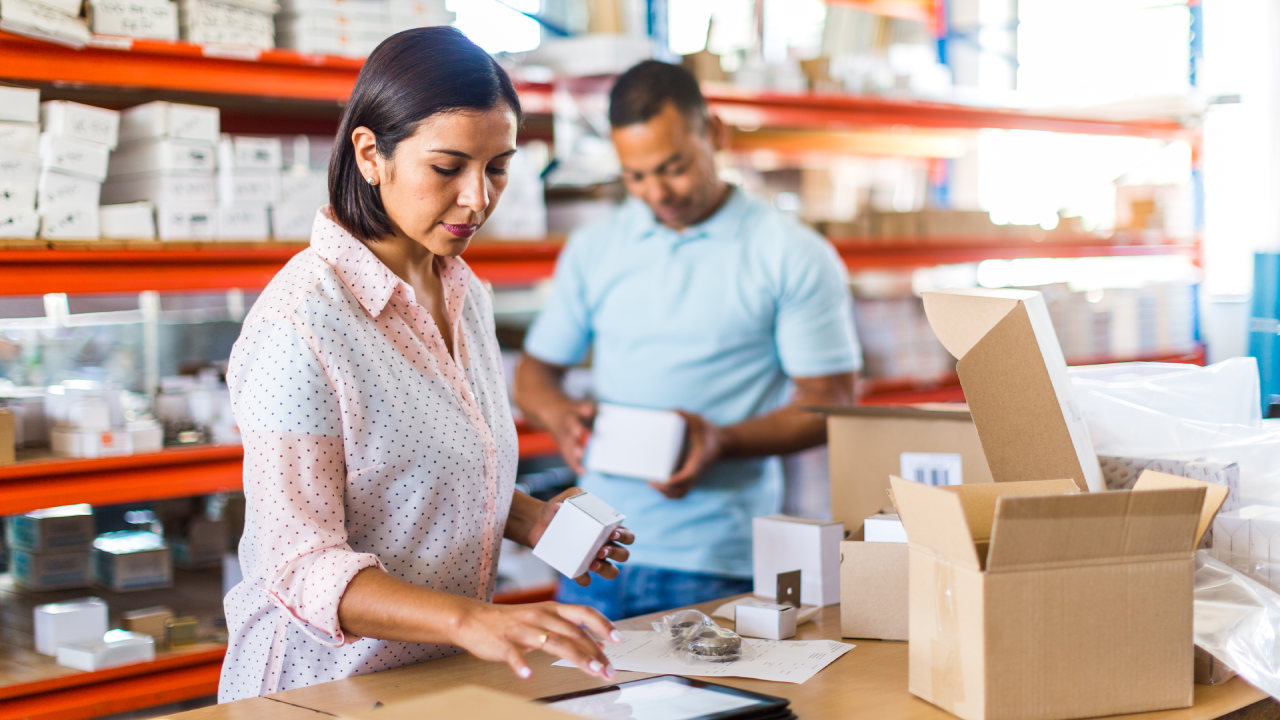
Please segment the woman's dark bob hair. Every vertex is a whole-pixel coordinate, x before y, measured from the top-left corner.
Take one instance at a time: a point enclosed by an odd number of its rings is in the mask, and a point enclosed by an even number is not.
[[[376,186],[369,185],[358,169],[352,137],[353,130],[362,126],[373,131],[380,156],[391,159],[399,143],[414,134],[420,121],[435,114],[468,110],[486,111],[505,104],[515,113],[518,125],[523,119],[519,99],[510,77],[492,57],[455,28],[443,26],[407,30],[389,37],[374,50],[363,66],[341,120],[328,175],[329,196],[334,219],[360,241],[377,241],[394,232]]]

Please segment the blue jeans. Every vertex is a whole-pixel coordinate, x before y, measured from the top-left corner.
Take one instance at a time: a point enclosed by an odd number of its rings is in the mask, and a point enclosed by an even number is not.
[[[557,600],[563,603],[586,605],[594,608],[611,620],[619,620],[751,592],[753,587],[752,580],[626,564],[622,564],[618,578],[610,581],[593,574],[591,584],[585,588],[568,578],[561,579]]]

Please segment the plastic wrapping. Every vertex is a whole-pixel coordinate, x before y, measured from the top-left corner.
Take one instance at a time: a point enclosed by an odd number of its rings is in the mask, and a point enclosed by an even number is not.
[[[1257,426],[1261,420],[1259,378],[1256,360],[1250,357],[1234,358],[1205,367],[1178,363],[1159,363],[1139,362],[1077,367],[1070,369],[1070,376],[1077,400],[1086,415],[1090,414],[1092,400],[1100,396],[1121,400],[1165,414],[1186,419],[1217,424]]]
[[[743,654],[743,643],[739,634],[719,626],[708,616],[698,610],[683,610],[664,616],[660,621],[652,623],[655,630],[665,639],[675,655],[686,662],[730,662],[741,658]]]
[[[1194,581],[1194,641],[1197,646],[1224,663],[1251,684],[1276,698],[1280,698],[1280,644],[1276,640],[1280,634],[1280,595],[1268,586],[1280,579],[1280,566],[1237,556],[1222,556],[1221,560],[1213,558],[1210,551],[1198,551]]]

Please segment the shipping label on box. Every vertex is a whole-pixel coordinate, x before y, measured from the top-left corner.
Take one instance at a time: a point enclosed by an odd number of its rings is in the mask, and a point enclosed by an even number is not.
[[[176,41],[179,37],[177,8],[173,2],[152,3],[129,0],[89,0],[89,23],[93,32],[97,34]]]
[[[89,583],[89,553],[83,550],[49,553],[33,553],[12,548],[10,552],[10,569],[16,582],[19,586],[32,591],[52,591],[87,587]]]
[[[40,140],[40,160],[42,168],[58,170],[99,182],[106,177],[110,150],[105,146],[44,132]]]
[[[80,176],[67,174],[56,170],[47,169],[41,171],[36,187],[36,205],[42,212],[64,207],[81,208],[96,207],[100,204],[101,183]]]
[[[902,453],[900,457],[901,477],[921,483],[936,486],[963,484],[962,456],[957,453]]]
[[[86,503],[38,510],[20,515],[10,516],[6,522],[6,544],[11,548],[37,553],[62,552],[73,550],[87,552],[94,535],[94,523],[92,507]]]
[[[118,140],[119,122],[119,113],[116,111],[68,101],[55,100],[42,103],[40,109],[42,130],[48,133],[67,137],[115,149]]]
[[[121,115],[120,141],[134,141],[157,138],[167,138],[197,142],[210,147],[217,145],[220,134],[220,112],[218,108],[156,101],[124,110]]]
[[[842,637],[902,641],[908,640],[908,545],[904,543],[845,541],[840,544],[841,628]]]
[[[34,89],[6,86],[0,86],[0,122],[13,123],[39,123],[39,90]]]
[[[817,607],[840,603],[839,571],[839,546],[844,537],[844,526],[841,522],[817,520],[778,515],[753,518],[753,595],[776,600],[778,574],[801,570],[801,603]]]
[[[0,148],[4,148],[27,154],[38,155],[39,147],[39,125],[35,123],[0,122]]]

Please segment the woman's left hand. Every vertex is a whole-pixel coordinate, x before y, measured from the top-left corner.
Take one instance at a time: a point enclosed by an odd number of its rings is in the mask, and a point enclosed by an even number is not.
[[[629,550],[621,546],[633,544],[634,534],[626,527],[620,527],[612,533],[608,542],[602,547],[589,567],[589,571],[574,579],[579,585],[586,586],[591,582],[590,573],[595,573],[606,579],[616,579],[620,572],[614,564],[625,562],[629,557]],[[529,533],[529,546],[535,546],[558,511],[563,501],[585,491],[575,487],[561,493],[545,503]]]

